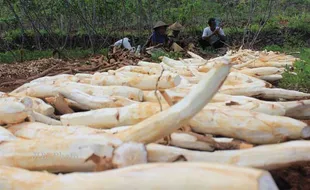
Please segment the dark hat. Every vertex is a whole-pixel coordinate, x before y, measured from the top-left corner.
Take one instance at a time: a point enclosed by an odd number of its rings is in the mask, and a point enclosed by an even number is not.
[[[169,26],[169,29],[177,31],[181,31],[183,28],[183,27],[180,23],[176,22],[175,23]]]
[[[153,29],[155,29],[161,27],[168,27],[169,25],[161,21],[159,21],[154,25]]]

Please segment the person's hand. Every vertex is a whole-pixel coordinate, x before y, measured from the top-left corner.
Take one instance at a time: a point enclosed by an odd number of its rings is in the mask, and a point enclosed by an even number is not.
[[[214,32],[215,35],[219,35],[219,32],[220,28],[217,28]]]

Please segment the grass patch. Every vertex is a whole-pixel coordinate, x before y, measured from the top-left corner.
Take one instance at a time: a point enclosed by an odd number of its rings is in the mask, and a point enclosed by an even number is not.
[[[283,73],[283,79],[280,80],[278,85],[281,88],[300,91],[303,92],[310,93],[310,48],[292,48],[286,47],[282,48],[277,46],[269,46],[265,48],[270,51],[277,51],[289,54],[294,54],[294,56],[301,58],[300,59],[300,60],[295,62],[293,70],[294,73],[291,72],[293,71],[289,68],[285,69],[287,70]],[[293,53],[299,52],[301,53],[295,54]]]
[[[162,50],[158,49],[159,50],[154,50],[151,55],[151,59],[156,62],[161,62],[160,57],[164,56],[168,57],[172,59],[177,59],[181,57],[182,57],[181,53],[177,52],[166,52]]]

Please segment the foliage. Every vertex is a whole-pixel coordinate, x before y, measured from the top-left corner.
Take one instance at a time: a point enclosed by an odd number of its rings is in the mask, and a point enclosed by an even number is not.
[[[262,28],[270,29],[289,28],[296,28],[302,31],[310,31],[310,4],[309,0],[235,0],[231,1],[217,0],[197,0],[193,1],[183,0],[172,0],[168,1],[160,0],[130,0],[126,1],[106,0],[49,0],[45,1],[39,0],[0,0],[1,11],[0,16],[0,34],[8,43],[15,42],[18,36],[27,35],[33,36],[48,35],[43,43],[50,44],[49,47],[55,50],[67,45],[66,41],[59,43],[58,38],[64,38],[53,34],[61,34],[65,36],[74,34],[82,36],[86,34],[94,51],[100,47],[97,41],[92,39],[92,35],[111,35],[122,36],[135,33],[137,35],[150,32],[153,24],[158,20],[162,20],[168,23],[172,23],[178,21],[186,26],[186,32],[192,32],[201,31],[207,24],[208,18],[213,17],[220,18],[222,25],[228,34],[237,32],[244,33],[245,29],[252,32],[257,32]],[[35,42],[36,49],[40,49],[40,44]]]
[[[180,53],[178,52],[168,52],[158,49],[159,50],[154,50],[151,55],[151,59],[156,62],[160,62],[161,60],[160,58],[164,56],[168,57],[172,59],[177,59],[181,57],[182,57]]]
[[[295,49],[289,48],[291,47],[282,48],[278,46],[270,46],[265,48],[270,51],[277,51],[295,55],[296,56],[300,58],[300,60],[295,62],[294,64],[294,68],[286,68],[286,70],[284,74],[283,75],[283,79],[281,79],[279,83],[279,87],[286,89],[296,90],[309,93],[310,91],[310,48]],[[298,52],[297,54],[295,53]]]

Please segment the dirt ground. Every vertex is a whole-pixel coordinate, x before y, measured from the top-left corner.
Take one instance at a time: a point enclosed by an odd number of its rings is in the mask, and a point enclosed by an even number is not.
[[[309,190],[310,188],[310,162],[306,162],[308,163],[302,163],[296,164],[288,168],[281,169],[273,171],[271,171],[271,173],[278,186],[280,190]]]
[[[142,60],[149,61],[148,58],[138,56],[131,54],[127,51],[118,49],[109,54],[108,57],[101,55],[95,55],[92,57],[87,59],[73,60],[68,60],[66,61],[58,59],[51,58],[25,62],[21,63],[16,63],[6,64],[0,63],[0,92],[9,92],[15,89],[23,84],[31,81],[37,78],[47,76],[52,76],[60,74],[92,73],[97,72],[104,72],[110,70],[116,69],[128,65],[135,65],[138,61]]]
[[[39,77],[56,75],[59,74],[73,74],[81,72],[86,73],[93,73],[97,71],[103,72],[112,69],[116,69],[127,64],[120,64],[114,62],[119,60],[114,60],[110,63],[102,61],[102,57],[97,56],[92,59],[88,60],[78,60],[65,61],[57,59],[52,58],[13,64],[0,64],[0,92],[9,92],[20,86],[25,83]],[[291,167],[279,170],[271,171],[271,173],[275,180],[278,186],[282,190],[310,190],[310,162],[308,163],[297,164]],[[307,122],[310,126],[310,121],[304,121]]]

